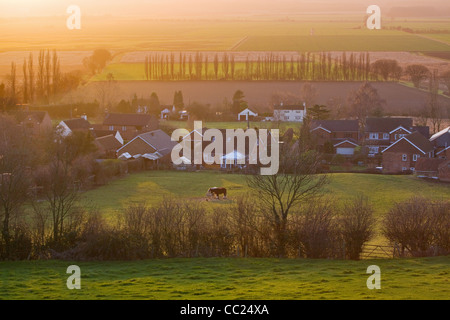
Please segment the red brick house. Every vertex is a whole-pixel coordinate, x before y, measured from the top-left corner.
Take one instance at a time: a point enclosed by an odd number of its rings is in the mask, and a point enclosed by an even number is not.
[[[98,150],[97,153],[99,158],[115,159],[116,157],[116,151],[122,147],[123,146],[121,142],[116,138],[114,134],[98,137],[94,140],[95,145],[96,145]]]
[[[448,159],[450,159],[450,146],[449,146],[444,149],[439,150],[441,151],[436,152],[436,156],[439,158]]]
[[[384,173],[399,173],[411,170],[414,171],[419,158],[431,158],[434,154],[434,149],[430,141],[417,131],[402,137],[382,151],[382,164]]]
[[[176,144],[176,142],[172,141],[170,136],[161,130],[157,130],[148,132],[137,135],[136,137],[119,149],[118,149],[116,153],[119,158],[123,158],[125,154],[125,158],[131,157],[138,158],[142,157],[146,159],[158,162],[170,162],[172,149]]]
[[[400,139],[414,132],[420,132],[425,138],[429,139],[429,128],[421,126],[413,126],[413,122],[412,118],[367,118],[366,123],[364,139],[364,142],[368,149],[369,155],[380,154],[385,149]]]
[[[324,151],[326,144],[330,144],[333,146],[335,154],[350,155],[354,155],[354,149],[358,146],[359,140],[359,128],[357,120],[316,120],[311,123],[311,132],[314,137],[319,150]]]
[[[119,131],[122,137],[126,140],[130,140],[142,133],[149,132],[158,129],[158,119],[152,115],[144,114],[134,114],[110,113],[105,116],[102,127],[103,130],[115,131]]]
[[[77,118],[66,120],[61,121],[57,126],[57,127],[61,132],[61,134],[65,137],[73,133],[74,132],[81,132],[88,133],[92,126],[86,118],[82,117],[81,118]]]

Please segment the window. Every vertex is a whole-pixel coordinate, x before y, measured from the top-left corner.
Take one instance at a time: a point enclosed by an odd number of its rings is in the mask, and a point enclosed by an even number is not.
[[[379,147],[377,146],[373,147],[375,146],[371,146],[370,148],[369,146],[369,153],[372,154],[377,154],[379,151]]]
[[[419,157],[419,155],[415,154],[413,156],[413,161],[417,161]]]
[[[127,127],[126,126],[122,126],[122,131],[127,131]]]
[[[407,171],[407,168],[406,167],[402,167],[402,171]]]
[[[114,126],[109,126],[109,130],[112,131],[114,130]]]
[[[402,157],[402,161],[405,161],[403,162],[407,161],[407,154],[403,154]]]
[[[296,116],[295,118],[296,120],[300,120],[302,118],[300,116]]]
[[[378,139],[378,133],[369,133],[369,139]]]
[[[385,140],[389,140],[389,134],[387,133],[383,133],[383,139]]]

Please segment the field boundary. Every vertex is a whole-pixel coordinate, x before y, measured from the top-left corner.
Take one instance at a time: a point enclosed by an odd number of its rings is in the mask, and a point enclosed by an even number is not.
[[[245,36],[245,37],[241,39],[234,45],[230,48],[230,51],[238,50],[236,49],[243,43],[249,39],[249,36]]]

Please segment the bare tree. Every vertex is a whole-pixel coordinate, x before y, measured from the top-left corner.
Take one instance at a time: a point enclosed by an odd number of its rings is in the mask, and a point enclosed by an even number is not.
[[[279,256],[286,256],[287,234],[287,226],[289,214],[294,209],[317,197],[328,180],[327,175],[320,175],[316,174],[320,164],[320,156],[314,151],[300,152],[298,148],[287,148],[280,148],[280,169],[277,175],[249,175],[247,178],[247,183],[251,189],[258,194],[265,211],[270,212],[271,220],[273,224],[273,230],[276,237],[276,243],[277,251]]]
[[[389,80],[390,76],[392,78],[397,78],[398,74],[399,71],[401,75],[401,68],[398,64],[397,60],[391,59],[380,59],[372,63],[372,70],[373,70],[375,74],[381,75],[381,76],[385,81]]]
[[[307,107],[311,107],[315,103],[318,94],[316,88],[310,83],[306,83],[302,86],[301,91],[301,97],[306,106]]]
[[[449,224],[449,202],[445,200],[439,201],[434,201],[421,197],[413,197],[403,202],[397,203],[386,215],[383,222],[383,233],[392,243],[397,243],[401,246],[403,254],[408,253],[413,256],[428,256],[437,253],[441,253],[440,250],[446,251],[442,254],[448,254],[449,246],[448,230]]]
[[[16,65],[13,61],[11,64],[11,70],[10,74],[7,75],[8,83],[9,95],[8,93],[9,99],[9,104],[11,105],[15,105],[17,101],[17,80],[16,69]]]
[[[440,78],[443,82],[444,84],[447,88],[448,95],[450,95],[450,70],[441,74]]]
[[[366,82],[361,85],[357,91],[352,91],[348,98],[351,113],[358,120],[360,132],[364,144],[366,121],[367,117],[379,113],[383,106],[385,101],[379,97],[377,90],[371,85],[367,82]]]
[[[417,64],[413,64],[415,65],[408,65],[405,70],[405,72],[410,78],[416,88],[418,88],[423,80],[427,78],[429,74],[429,70],[425,66]]]
[[[303,209],[294,216],[291,225],[293,237],[292,244],[294,249],[298,249],[298,255],[309,258],[336,258],[339,254],[338,228],[335,222],[336,212],[333,202],[329,199],[321,198],[320,201],[309,202]]]
[[[430,74],[429,83],[428,108],[428,114],[430,117],[431,123],[433,127],[433,132],[435,133],[440,131],[443,117],[443,109],[441,104],[438,98],[439,98],[438,92],[439,90],[439,79],[437,74],[437,70],[432,70],[434,71]]]
[[[99,102],[99,106],[103,113],[107,111],[107,110],[111,110],[113,105],[115,104],[115,100],[117,96],[117,91],[118,87],[113,75],[110,72],[107,76],[106,81],[100,81],[96,83],[95,90],[95,95]]]
[[[5,250],[4,254],[7,259],[11,254],[11,239],[10,224],[13,217],[28,198],[28,189],[30,185],[30,172],[27,168],[30,162],[30,146],[26,144],[28,141],[12,119],[5,117],[0,117],[0,128],[3,128],[0,132],[0,215],[2,219],[1,233],[3,242],[5,246]]]
[[[29,97],[30,104],[31,103],[33,103],[34,99],[34,90],[35,86],[34,81],[34,74],[33,57],[31,51],[29,56],[28,63],[28,71],[29,75],[28,79]]]
[[[23,95],[23,102],[26,103],[28,102],[28,81],[27,64],[26,59],[24,59],[23,68],[23,87],[22,91]]]

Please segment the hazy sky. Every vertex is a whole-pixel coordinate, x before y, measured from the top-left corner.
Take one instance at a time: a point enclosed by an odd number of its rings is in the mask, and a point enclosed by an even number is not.
[[[147,16],[152,18],[206,16],[212,15],[217,16],[243,16],[263,14],[299,14],[303,12],[354,11],[359,11],[371,4],[376,4],[387,9],[393,6],[426,5],[438,8],[441,6],[450,7],[448,0],[125,0],[5,0],[0,0],[0,17],[25,16],[42,16],[65,15],[67,7],[72,4],[80,6],[83,15],[104,15],[109,14],[117,16],[122,15],[132,15]]]

